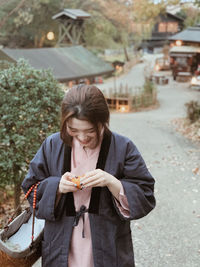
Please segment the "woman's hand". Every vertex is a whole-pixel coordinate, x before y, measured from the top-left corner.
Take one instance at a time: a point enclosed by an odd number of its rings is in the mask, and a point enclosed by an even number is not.
[[[81,177],[80,181],[84,188],[85,187],[102,187],[107,186],[113,182],[113,180],[116,180],[116,178],[110,174],[100,169],[97,169],[86,173],[85,175]]]
[[[88,172],[80,179],[81,185],[83,188],[92,187],[103,187],[107,186],[110,191],[114,196],[115,198],[119,199],[119,193],[122,186],[121,182],[116,178],[110,174],[100,169],[98,169]]]
[[[58,193],[62,193],[75,192],[78,190],[77,187],[77,185],[70,180],[74,177],[75,177],[72,173],[68,172],[66,172],[61,178],[58,189]]]

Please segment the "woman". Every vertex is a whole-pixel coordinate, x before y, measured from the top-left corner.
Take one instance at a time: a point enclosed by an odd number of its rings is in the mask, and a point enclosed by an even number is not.
[[[127,138],[112,132],[108,129],[109,117],[109,111],[104,97],[100,90],[94,86],[88,85],[78,85],[69,90],[64,97],[61,108],[61,131],[50,136],[46,139],[30,164],[30,169],[22,185],[25,192],[35,183],[40,181],[38,188],[36,214],[38,218],[45,219],[44,239],[42,246],[42,262],[44,267],[94,267],[134,267],[134,259],[130,226],[130,220],[138,219],[148,214],[155,207],[155,201],[153,193],[154,181],[135,145]],[[80,176],[80,187],[74,178]],[[32,195],[29,200],[32,204]]]

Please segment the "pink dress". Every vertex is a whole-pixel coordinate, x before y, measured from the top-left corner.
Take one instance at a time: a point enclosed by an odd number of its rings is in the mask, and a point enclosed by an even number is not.
[[[90,225],[89,217],[87,211],[84,215],[85,219],[83,226],[83,220],[80,218],[78,225],[73,228],[72,238],[71,241],[69,253],[68,264],[69,267],[93,267],[92,242],[91,238]],[[71,173],[77,176],[82,176],[87,172],[96,169],[96,166],[100,150],[101,143],[94,149],[89,149],[85,150],[81,144],[75,139],[73,139],[72,151],[71,158]],[[84,205],[87,209],[89,206],[90,199],[91,193],[91,188],[86,188],[73,193],[76,211],[79,211],[81,206]],[[121,188],[119,197],[119,201],[116,200],[116,204],[117,204],[121,212],[124,216],[128,217],[130,216],[127,198],[126,197],[122,186],[121,184]],[[84,230],[85,238],[82,237],[82,232],[84,226]]]

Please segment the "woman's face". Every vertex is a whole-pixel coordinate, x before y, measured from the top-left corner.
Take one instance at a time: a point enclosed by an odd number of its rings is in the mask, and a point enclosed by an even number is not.
[[[67,131],[69,135],[77,139],[80,143],[82,145],[91,149],[95,148],[97,144],[97,133],[96,133],[94,125],[89,122],[90,121],[84,120],[80,120],[76,118],[70,118],[67,123]]]

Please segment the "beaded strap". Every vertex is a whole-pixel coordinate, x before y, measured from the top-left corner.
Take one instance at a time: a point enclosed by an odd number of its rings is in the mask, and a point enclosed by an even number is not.
[[[35,214],[36,202],[37,188],[40,183],[41,182],[39,182],[35,184],[34,188],[33,203],[33,211],[32,226],[32,236],[31,237],[33,243],[34,237],[34,230],[35,218]]]
[[[14,213],[10,219],[8,221],[5,227],[4,226],[4,230],[8,230],[9,226],[9,225],[13,220],[16,216],[17,213],[21,206],[21,205],[28,197],[33,190],[34,188],[33,201],[33,211],[32,228],[32,232],[31,241],[32,239],[31,243],[32,245],[34,238],[34,232],[35,216],[36,200],[37,192],[38,184],[39,186],[40,182],[37,182],[37,183],[31,186],[25,195],[21,203],[16,209]]]

